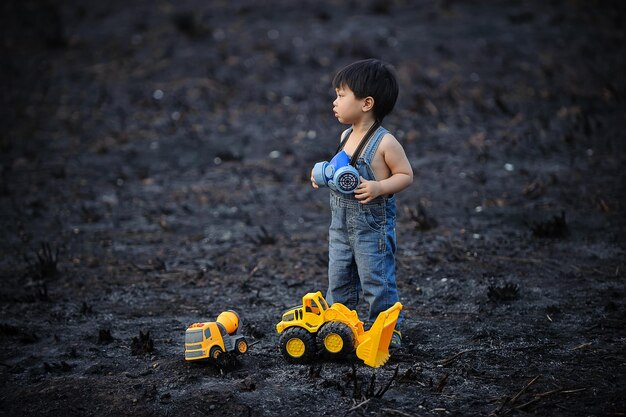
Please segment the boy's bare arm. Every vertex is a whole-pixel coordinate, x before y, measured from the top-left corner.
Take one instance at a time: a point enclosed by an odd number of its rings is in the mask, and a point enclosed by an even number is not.
[[[387,178],[379,181],[368,181],[361,178],[361,183],[355,192],[355,197],[362,203],[368,203],[379,196],[393,194],[401,191],[408,187],[413,181],[413,170],[400,143],[391,135],[386,135],[379,146],[383,158],[385,163],[389,169],[391,175]]]

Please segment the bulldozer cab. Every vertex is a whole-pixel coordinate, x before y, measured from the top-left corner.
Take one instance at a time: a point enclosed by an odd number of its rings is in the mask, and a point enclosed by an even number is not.
[[[302,305],[293,308],[282,314],[282,321],[276,325],[276,329],[280,333],[288,327],[297,326],[304,327],[310,332],[316,331],[325,321],[325,314],[330,308],[319,291],[315,293],[309,293],[304,296],[302,300]]]
[[[311,293],[306,295],[303,299],[303,307],[305,312],[314,314],[318,315],[329,308],[324,298],[322,296],[320,291],[316,293]]]

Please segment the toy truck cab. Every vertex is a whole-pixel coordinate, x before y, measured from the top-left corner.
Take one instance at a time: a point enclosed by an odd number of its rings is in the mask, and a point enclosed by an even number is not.
[[[222,352],[226,351],[223,342],[222,331],[225,335],[227,333],[219,328],[218,323],[212,322],[208,323],[197,323],[190,325],[185,334],[185,359],[189,360],[211,358],[216,359]]]

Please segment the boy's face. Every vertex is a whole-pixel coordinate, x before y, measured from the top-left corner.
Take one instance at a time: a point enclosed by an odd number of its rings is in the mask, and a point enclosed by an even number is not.
[[[352,90],[347,85],[343,85],[335,89],[337,97],[333,102],[333,112],[340,123],[347,124],[355,124],[363,115],[363,110],[366,99],[360,99],[356,98]]]

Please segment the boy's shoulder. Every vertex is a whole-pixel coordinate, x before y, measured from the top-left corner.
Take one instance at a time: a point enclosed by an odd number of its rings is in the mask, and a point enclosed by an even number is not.
[[[391,149],[399,147],[403,149],[402,145],[400,143],[394,135],[387,129],[381,126],[380,128],[383,129],[383,133],[377,146],[377,154],[381,151],[385,151],[387,148]],[[352,130],[352,127],[348,127],[341,133],[340,137],[340,141],[343,141]]]
[[[391,133],[388,130],[383,136],[379,144],[377,151],[378,154],[397,155],[401,155],[405,153],[404,149],[402,145],[396,137]]]
[[[393,144],[397,144],[401,146],[400,142],[397,139],[390,131],[386,130],[384,134],[382,136],[380,145],[382,146],[387,145]]]

